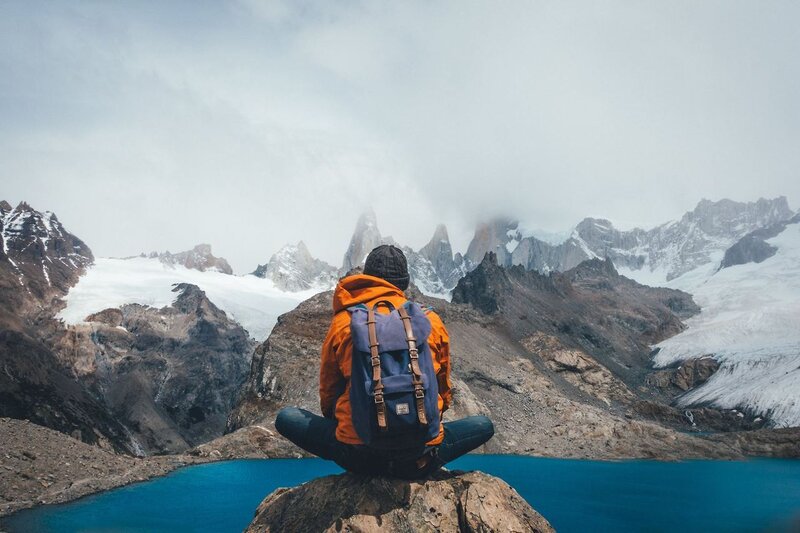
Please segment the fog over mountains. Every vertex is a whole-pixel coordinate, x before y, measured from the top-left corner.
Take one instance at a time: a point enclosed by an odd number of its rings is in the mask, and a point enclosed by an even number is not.
[[[525,232],[518,221],[500,218],[479,224],[465,253],[453,252],[445,225],[438,225],[430,241],[418,251],[401,245],[407,256],[412,280],[425,294],[446,296],[464,274],[474,268],[488,251],[495,253],[500,266],[522,265],[525,269],[546,273],[553,271],[564,272],[591,258],[609,258],[626,275],[647,284],[662,285],[700,266],[721,260],[726,249],[750,232],[774,225],[794,215],[785,196],[772,199],[760,199],[755,202],[712,201],[703,200],[678,220],[665,223],[651,229],[617,230],[610,220],[589,218],[580,221],[563,242],[553,244]],[[326,279],[331,287],[334,267],[312,257],[303,245],[301,254],[288,247],[272,257],[267,268],[257,271],[260,276],[270,278],[284,290],[298,290],[316,286],[324,287]],[[340,275],[355,267],[362,265],[369,251],[382,243],[398,244],[390,237],[382,236],[374,213],[368,211],[359,218],[339,271]]]

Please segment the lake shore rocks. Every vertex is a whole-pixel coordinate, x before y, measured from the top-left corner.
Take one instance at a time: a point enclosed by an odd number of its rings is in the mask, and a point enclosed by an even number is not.
[[[385,531],[449,532],[506,531],[513,532],[550,532],[555,531],[547,520],[537,512],[512,488],[502,480],[480,472],[439,471],[426,480],[411,481],[344,474],[319,478],[292,489],[280,488],[269,495],[258,507],[256,515],[246,532],[259,533],[286,531],[326,532],[345,531],[366,533]]]
[[[190,456],[157,456],[142,458],[121,454],[85,443],[62,433],[22,420],[0,418],[0,518],[19,510],[43,504],[63,503],[83,496],[160,476],[184,465],[206,461]]]

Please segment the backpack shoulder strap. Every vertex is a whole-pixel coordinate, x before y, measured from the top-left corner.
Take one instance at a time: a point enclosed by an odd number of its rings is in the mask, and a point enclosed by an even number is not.
[[[380,430],[387,430],[387,424],[383,394],[384,387],[381,377],[380,357],[378,347],[379,345],[377,337],[375,311],[380,305],[386,303],[394,307],[390,302],[384,300],[379,302],[368,308],[367,313],[367,324],[372,371],[372,375],[374,384],[374,401],[376,405],[377,417],[378,425]]]
[[[405,307],[406,306],[402,306],[397,309],[403,324],[409,349],[410,363],[412,374],[412,382],[414,386],[418,420],[423,425],[427,425],[427,418],[425,413],[424,396],[424,390],[422,382],[422,372],[419,365],[418,357],[417,340],[414,336],[411,324],[411,319]]]

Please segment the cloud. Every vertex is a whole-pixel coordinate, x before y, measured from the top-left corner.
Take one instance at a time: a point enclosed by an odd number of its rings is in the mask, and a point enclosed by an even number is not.
[[[314,254],[338,264],[360,210],[374,206],[383,232],[414,246],[422,246],[439,220],[448,223],[457,246],[464,249],[475,220],[502,213],[522,219],[529,226],[561,231],[585,216],[604,216],[625,225],[649,226],[680,215],[702,197],[746,200],[785,193],[797,208],[800,128],[800,68],[793,56],[800,39],[794,27],[800,8],[789,3],[685,2],[658,3],[418,2],[394,4],[248,1],[232,4],[175,3],[152,7],[99,3],[44,4],[4,3],[0,8],[0,172],[4,197],[54,211],[100,255],[127,255],[150,249],[185,249],[197,242],[209,242],[241,272],[251,270],[285,242],[304,239]]]

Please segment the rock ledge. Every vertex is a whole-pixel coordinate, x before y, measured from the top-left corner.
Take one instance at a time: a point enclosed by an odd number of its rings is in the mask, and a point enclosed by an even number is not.
[[[467,532],[490,531],[523,532],[554,532],[550,524],[504,481],[480,472],[456,472],[440,471],[427,480],[414,481],[358,476],[349,473],[319,478],[292,489],[281,488],[274,491],[257,507],[256,516],[246,532],[308,531],[313,532],[360,532],[365,533],[383,531],[416,532]]]

